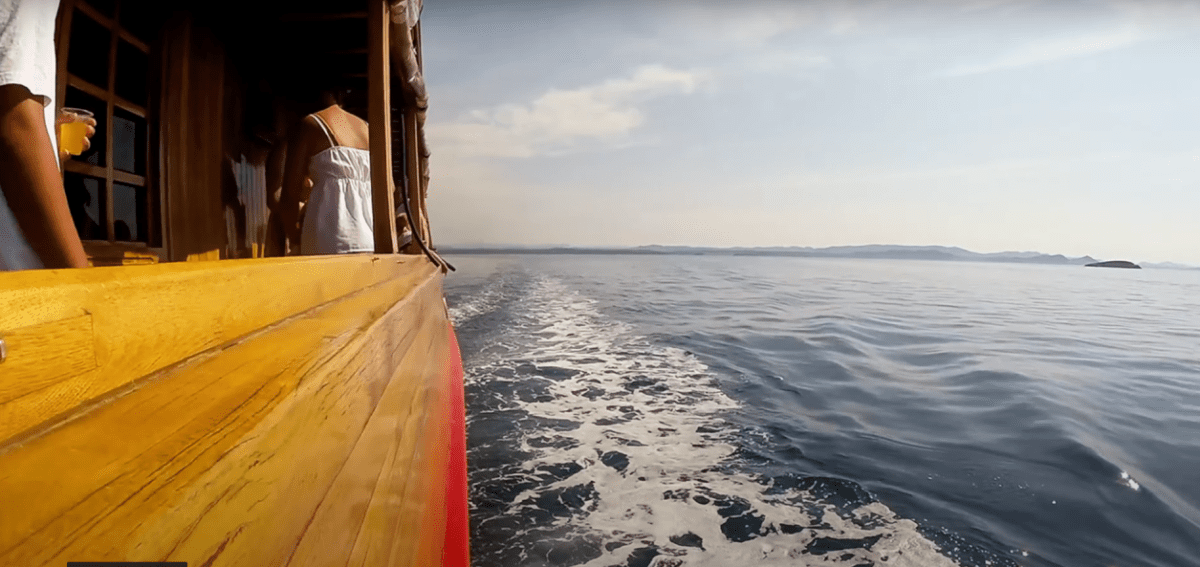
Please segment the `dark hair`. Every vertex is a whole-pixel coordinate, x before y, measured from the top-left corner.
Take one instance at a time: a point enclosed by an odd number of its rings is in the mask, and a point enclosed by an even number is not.
[[[276,95],[294,101],[306,113],[316,111],[324,107],[325,96],[330,95],[339,102],[344,99],[350,86],[349,82],[338,72],[320,65],[304,66],[311,62],[310,58],[301,56],[275,69],[276,73],[273,83]]]

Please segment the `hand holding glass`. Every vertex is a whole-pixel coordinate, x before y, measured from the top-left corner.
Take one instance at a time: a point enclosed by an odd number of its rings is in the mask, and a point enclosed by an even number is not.
[[[57,119],[59,127],[59,146],[61,150],[72,156],[78,156],[91,147],[88,138],[95,133],[94,127],[96,123],[93,113],[87,110],[75,108],[62,108]]]

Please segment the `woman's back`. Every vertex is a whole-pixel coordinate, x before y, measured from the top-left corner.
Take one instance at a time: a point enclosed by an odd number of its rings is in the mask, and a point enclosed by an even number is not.
[[[369,132],[368,123],[337,105],[333,105],[310,115],[319,120],[328,130],[332,138],[338,145],[354,149],[369,150]],[[325,146],[315,146],[318,152],[329,144]],[[322,138],[317,141],[324,141]]]
[[[312,150],[308,158],[308,176],[314,184],[307,203],[301,235],[301,250],[303,254],[336,254],[374,251],[374,243],[369,144],[369,133],[365,122],[335,105],[307,117],[320,128],[321,133],[318,137],[311,129],[306,129],[311,137],[305,145]]]

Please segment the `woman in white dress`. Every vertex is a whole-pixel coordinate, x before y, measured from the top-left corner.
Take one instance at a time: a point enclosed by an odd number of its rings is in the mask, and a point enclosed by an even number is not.
[[[374,252],[374,241],[368,125],[365,121],[342,108],[338,91],[326,91],[321,94],[322,109],[306,116],[292,133],[288,144],[280,205],[280,216],[293,250],[298,242],[300,254],[313,255]]]

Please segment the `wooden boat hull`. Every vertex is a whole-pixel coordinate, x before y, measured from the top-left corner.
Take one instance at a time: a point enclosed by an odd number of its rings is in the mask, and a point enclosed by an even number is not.
[[[359,255],[0,274],[0,332],[9,350],[0,367],[0,482],[0,565],[63,565],[70,561],[183,561],[191,565],[468,565],[461,363],[442,297],[442,273],[419,257]]]

